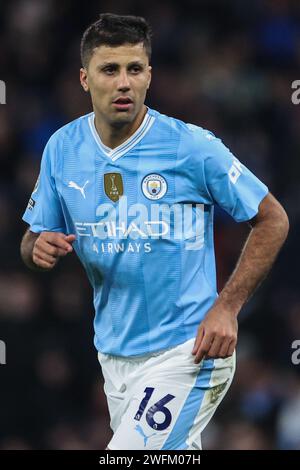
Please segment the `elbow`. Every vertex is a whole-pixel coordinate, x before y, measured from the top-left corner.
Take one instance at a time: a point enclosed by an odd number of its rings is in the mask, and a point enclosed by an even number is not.
[[[281,229],[283,240],[284,241],[285,241],[288,235],[290,226],[288,216],[284,208],[281,205],[281,213],[279,217],[278,215],[277,222],[278,220],[278,225]]]
[[[263,224],[265,227],[268,226],[272,232],[276,232],[277,236],[284,242],[288,235],[289,229],[289,219],[287,214],[285,210],[281,204],[269,193],[263,200],[260,204],[258,213],[256,217],[250,222],[252,222],[251,226],[259,225]]]
[[[269,213],[267,218],[271,227],[273,227],[273,232],[277,234],[277,237],[281,240],[281,244],[283,244],[287,238],[289,231],[289,219],[287,214],[284,208],[279,204],[273,208]]]

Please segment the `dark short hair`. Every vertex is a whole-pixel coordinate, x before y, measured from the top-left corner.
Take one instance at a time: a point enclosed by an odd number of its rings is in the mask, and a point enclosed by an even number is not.
[[[100,15],[99,19],[88,27],[83,34],[81,41],[81,59],[83,67],[87,67],[92,56],[95,48],[104,45],[114,47],[120,46],[126,43],[133,44],[143,43],[150,62],[151,54],[151,38],[152,34],[150,26],[143,17],[127,15],[119,15],[108,13],[104,13]]]

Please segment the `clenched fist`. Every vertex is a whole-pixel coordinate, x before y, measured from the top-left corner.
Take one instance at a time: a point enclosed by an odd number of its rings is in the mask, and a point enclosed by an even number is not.
[[[43,269],[51,269],[55,266],[59,259],[61,257],[65,256],[69,253],[73,251],[72,243],[75,241],[76,237],[72,234],[68,235],[58,232],[42,232],[36,239],[33,246],[32,255],[32,259],[35,264],[39,267]]]

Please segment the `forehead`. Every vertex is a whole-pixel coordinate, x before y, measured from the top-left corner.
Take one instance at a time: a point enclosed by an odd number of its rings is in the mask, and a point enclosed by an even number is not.
[[[117,63],[121,65],[132,62],[137,61],[142,62],[148,65],[148,57],[145,49],[143,43],[133,44],[126,44],[119,46],[113,47],[105,45],[102,45],[94,49],[93,54],[91,58],[90,65],[98,65],[102,63]]]

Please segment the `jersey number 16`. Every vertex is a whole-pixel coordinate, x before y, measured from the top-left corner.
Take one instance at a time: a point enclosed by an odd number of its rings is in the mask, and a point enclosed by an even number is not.
[[[170,425],[172,418],[171,412],[165,405],[176,397],[168,393],[167,395],[153,405],[149,408],[146,414],[146,420],[149,426],[154,429],[159,431],[164,430]],[[145,396],[141,402],[139,408],[134,417],[135,420],[140,421],[145,411],[145,409],[155,389],[151,387],[148,387],[144,389]],[[155,421],[154,416],[157,412],[161,412],[165,418],[163,422],[159,422]]]

